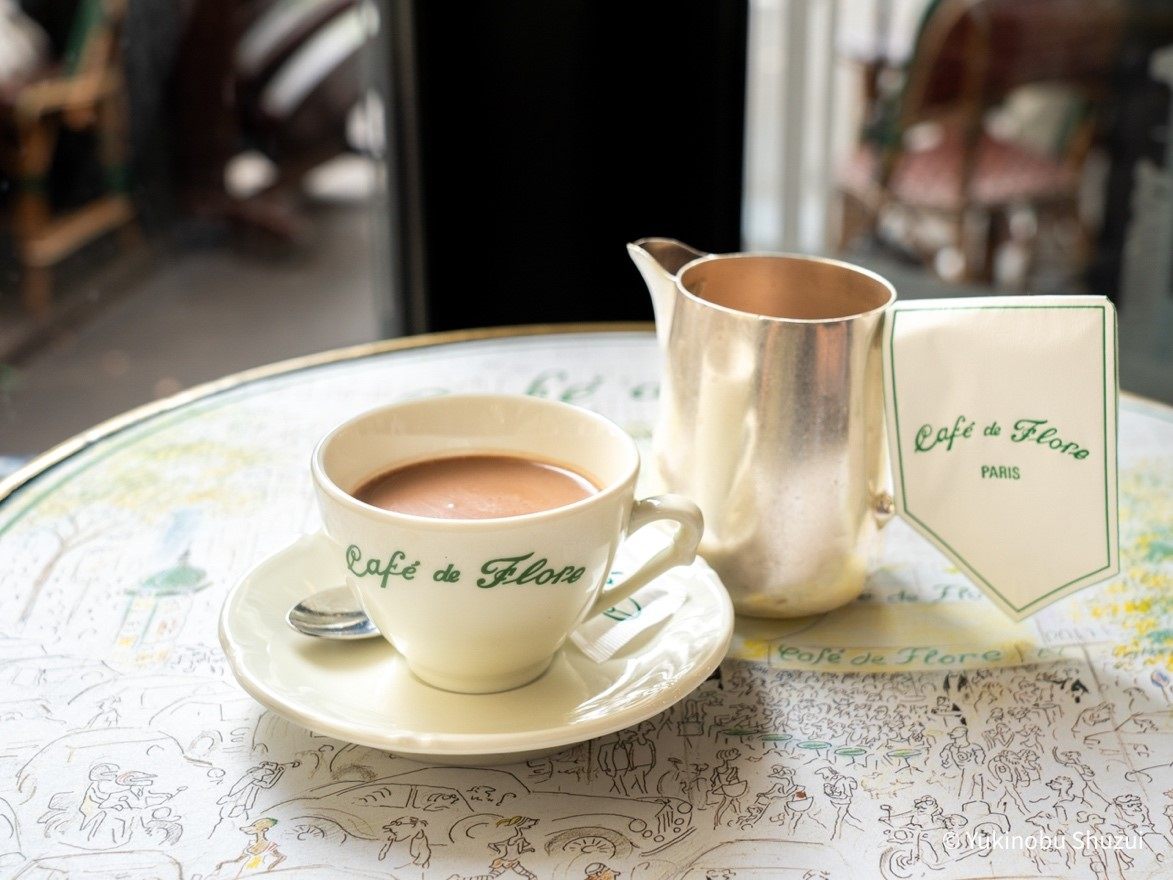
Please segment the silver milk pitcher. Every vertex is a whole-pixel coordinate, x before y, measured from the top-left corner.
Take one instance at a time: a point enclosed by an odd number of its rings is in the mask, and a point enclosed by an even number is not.
[[[763,617],[790,617],[827,611],[855,599],[863,589],[871,536],[893,511],[887,482],[880,342],[885,312],[897,297],[893,286],[874,273],[836,260],[773,254],[706,255],[672,239],[646,238],[627,246],[652,295],[661,361],[660,413],[653,440],[653,469],[666,489],[693,499],[703,511],[707,529],[699,551],[721,576],[739,613]]]

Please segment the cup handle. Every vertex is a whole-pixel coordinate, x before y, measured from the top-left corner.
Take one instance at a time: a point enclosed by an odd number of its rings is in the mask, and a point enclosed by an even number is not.
[[[629,536],[651,522],[665,520],[676,522],[678,526],[668,546],[660,550],[636,571],[622,581],[604,589],[586,616],[591,617],[626,599],[645,585],[671,568],[692,563],[703,532],[703,515],[695,503],[681,496],[668,494],[637,500],[633,506],[627,531]]]

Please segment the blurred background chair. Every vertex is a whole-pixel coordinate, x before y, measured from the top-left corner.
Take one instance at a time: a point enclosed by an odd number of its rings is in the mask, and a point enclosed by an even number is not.
[[[877,94],[858,147],[839,177],[843,214],[840,250],[863,233],[882,240],[935,267],[941,276],[956,281],[990,280],[995,276],[995,257],[1008,242],[1018,246],[1019,263],[1012,275],[1020,285],[1028,281],[1041,242],[1047,235],[1064,239],[1071,253],[1065,263],[1077,270],[1086,263],[1090,231],[1079,207],[1085,167],[1108,96],[1127,19],[1126,0],[936,0],[926,11],[900,86],[889,95]],[[1036,114],[1033,140],[991,122],[991,110],[1001,108],[1003,122],[1013,119],[1013,108],[1031,103],[1050,117],[1040,125]]]
[[[13,235],[22,272],[22,298],[29,313],[46,314],[52,301],[52,267],[95,238],[132,222],[136,213],[127,194],[127,117],[118,34],[127,5],[126,0],[83,0],[76,11],[62,63],[24,85],[0,103],[0,116],[6,130],[3,163],[18,185],[13,207]],[[50,197],[49,173],[62,129],[93,132],[101,170],[101,188],[83,203],[58,210]]]
[[[193,0],[179,54],[174,89],[177,121],[185,136],[177,148],[177,183],[186,211],[199,218],[230,221],[236,228],[264,234],[269,240],[286,246],[306,243],[311,225],[301,209],[301,186],[310,172],[334,157],[371,146],[355,142],[356,126],[369,131],[363,58],[379,22],[375,6],[355,0]],[[247,151],[262,161],[248,164],[257,174],[234,174],[230,166]]]
[[[0,98],[0,123],[4,130],[4,148],[0,160],[17,185],[12,211],[12,230],[17,258],[22,271],[22,297],[26,309],[33,314],[47,314],[52,300],[52,267],[95,238],[132,222],[136,213],[127,194],[126,165],[127,116],[119,34],[128,0],[82,0],[77,7],[63,59]],[[62,209],[52,203],[50,175],[61,131],[93,132],[101,173],[100,185],[85,202]]]

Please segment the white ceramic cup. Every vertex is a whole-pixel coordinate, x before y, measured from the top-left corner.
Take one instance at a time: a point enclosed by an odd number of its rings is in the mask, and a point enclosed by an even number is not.
[[[670,568],[692,562],[704,527],[700,511],[692,502],[671,494],[635,501],[634,491],[640,463],[635,442],[614,423],[585,409],[538,398],[502,395],[456,395],[415,400],[366,412],[337,427],[320,441],[312,456],[311,469],[326,533],[336,546],[338,570],[384,637],[400,652],[415,675],[435,687],[466,693],[488,693],[521,686],[543,674],[569,633],[587,617],[606,610]],[[526,457],[567,467],[591,479],[601,489],[593,495],[565,506],[517,516],[485,519],[440,519],[393,512],[358,501],[352,494],[367,480],[396,467],[429,459],[468,454],[501,454]],[[628,534],[658,519],[680,524],[668,545],[622,582],[605,586],[619,542]]]

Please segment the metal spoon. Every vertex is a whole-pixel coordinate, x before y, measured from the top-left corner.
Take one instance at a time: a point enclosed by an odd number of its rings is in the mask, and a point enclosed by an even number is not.
[[[287,611],[286,621],[293,629],[305,635],[327,639],[354,640],[379,636],[380,632],[363,610],[356,608],[353,595],[347,587],[337,587],[315,593],[301,600]]]

